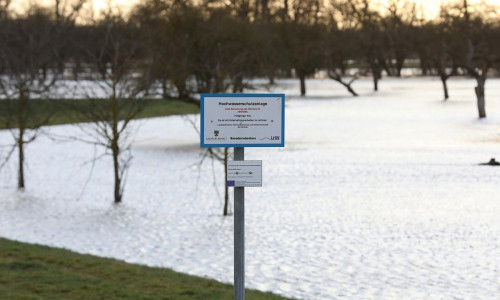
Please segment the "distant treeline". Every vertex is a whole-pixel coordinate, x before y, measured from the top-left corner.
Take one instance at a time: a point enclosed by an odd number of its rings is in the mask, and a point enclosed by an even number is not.
[[[255,0],[207,1],[150,0],[137,4],[126,17],[110,10],[93,19],[79,17],[79,11],[86,1],[77,0],[65,2],[54,1],[54,7],[32,7],[24,15],[14,14],[4,7],[0,14],[0,72],[4,74],[13,70],[17,71],[70,74],[74,79],[97,75],[105,79],[108,68],[124,69],[137,68],[137,72],[148,72],[148,79],[156,81],[166,95],[171,93],[186,98],[190,93],[207,92],[242,91],[246,79],[256,77],[268,77],[272,83],[273,78],[293,75],[300,79],[302,95],[306,93],[305,79],[320,70],[326,71],[329,77],[343,83],[345,74],[373,76],[375,90],[380,75],[399,76],[408,59],[417,62],[423,75],[440,75],[444,82],[450,75],[467,75],[479,78],[487,74],[496,75],[499,69],[500,29],[499,18],[490,7],[469,5],[466,0],[442,8],[438,18],[431,20],[425,20],[415,3],[403,1],[389,1],[386,7],[376,7],[367,0]],[[54,68],[64,69],[53,73]]]

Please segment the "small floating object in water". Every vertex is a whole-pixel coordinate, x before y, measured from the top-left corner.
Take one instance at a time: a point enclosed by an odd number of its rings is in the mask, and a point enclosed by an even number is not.
[[[491,158],[489,162],[487,163],[480,163],[480,165],[496,166],[500,166],[500,162],[498,162],[494,159],[496,158]]]

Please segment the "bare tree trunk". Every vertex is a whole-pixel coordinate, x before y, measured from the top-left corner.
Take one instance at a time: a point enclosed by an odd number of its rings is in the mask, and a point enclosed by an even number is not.
[[[256,21],[259,17],[260,7],[259,9],[260,3],[261,0],[255,0],[254,7],[254,18]]]
[[[275,83],[275,76],[274,71],[269,71],[271,72],[268,72],[269,83],[270,85],[274,85]]]
[[[164,99],[168,99],[169,97],[168,92],[167,81],[166,79],[162,79],[161,81],[162,91],[162,98]]]
[[[477,102],[478,108],[479,118],[486,118],[485,105],[485,89],[484,91],[485,83],[485,79],[481,78],[476,78],[478,84],[475,88],[475,92],[477,97]]]
[[[233,78],[233,93],[242,93],[243,91],[243,77],[240,73]]]
[[[283,0],[283,5],[282,22],[283,22],[287,21],[288,17],[289,5],[288,0]]]
[[[24,113],[25,107],[24,96],[21,95],[18,101],[18,125],[19,135],[17,140],[18,154],[19,159],[18,162],[18,190],[22,190],[25,188],[24,173],[24,144],[25,122],[24,117],[25,111]]]
[[[402,70],[403,66],[402,62],[398,61],[397,60],[396,67],[396,77],[399,77],[397,78],[401,77],[402,73]]]
[[[428,63],[427,65],[427,60],[421,57],[420,58],[420,65],[422,72],[422,76],[427,76],[429,72]]]
[[[372,71],[373,77],[374,91],[378,91],[378,83],[381,77],[381,69],[379,65],[375,60],[370,58],[371,69]]]
[[[224,87],[224,83],[225,75],[222,74],[224,73],[220,71],[221,69],[221,67],[219,63],[218,63],[215,69],[214,78],[215,83],[214,84],[214,88],[213,92],[218,93],[222,92],[225,90]]]
[[[342,80],[342,76],[339,73],[331,71],[328,71],[328,74],[329,78],[341,84],[354,96],[358,96],[358,95],[354,90],[351,85],[357,78],[355,75],[349,82],[345,82]]]
[[[224,206],[223,215],[226,216],[228,215],[228,211],[229,195],[229,189],[227,185],[228,174],[227,173],[228,155],[228,147],[224,148],[224,165],[225,171],[224,169],[225,175],[225,191]]]
[[[116,86],[117,85],[113,84],[113,94],[110,101],[112,117],[112,136],[111,147],[113,160],[114,174],[114,203],[120,203],[122,198],[121,187],[121,182],[120,165],[119,160],[120,150],[118,142],[119,141],[118,122],[118,106],[116,92]]]
[[[79,74],[81,71],[81,62],[79,59],[75,61],[75,65],[72,69],[73,76],[73,80],[78,81],[79,79]]]
[[[338,82],[344,86],[348,91],[350,93],[354,96],[359,96],[353,89],[351,86],[352,82],[356,79],[355,78],[353,79],[348,83],[344,82],[343,80],[339,79],[331,78],[334,80]]]
[[[60,10],[61,0],[55,0],[55,17],[57,22],[61,21],[60,20]]]
[[[18,169],[19,173],[18,174],[18,189],[22,191],[25,187],[24,176],[24,140],[23,142],[24,136],[24,129],[19,128],[19,138],[17,142],[18,144],[19,164]]]
[[[298,74],[300,81],[300,88],[301,96],[305,96],[306,94],[306,88],[305,79],[305,75],[301,73]]]
[[[189,94],[187,90],[186,82],[181,80],[175,82],[175,86],[178,92],[178,97],[179,99],[183,99],[188,98]]]
[[[350,84],[346,84],[342,83],[348,90],[353,96],[359,96],[352,88]]]
[[[440,77],[443,85],[444,95],[444,100],[446,101],[449,97],[448,89],[447,84],[447,78],[446,76],[442,76]]]
[[[115,204],[120,203],[122,198],[121,187],[121,181],[119,169],[120,168],[119,163],[119,147],[117,141],[114,141],[112,147],[113,164],[114,170],[114,202]]]

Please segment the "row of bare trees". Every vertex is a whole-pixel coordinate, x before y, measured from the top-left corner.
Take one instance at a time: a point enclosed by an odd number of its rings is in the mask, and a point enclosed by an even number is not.
[[[1,141],[1,145],[8,150],[3,153],[1,168],[16,152],[18,156],[18,188],[22,190],[25,186],[25,148],[38,137],[43,126],[47,124],[54,111],[40,112],[45,107],[52,107],[33,103],[38,99],[87,98],[93,105],[82,107],[76,103],[69,108],[85,116],[92,124],[79,126],[86,133],[80,141],[104,147],[106,154],[112,157],[114,182],[114,203],[122,202],[124,182],[131,158],[130,151],[130,121],[143,109],[144,105],[141,100],[152,82],[149,78],[150,74],[146,57],[143,53],[145,44],[137,38],[139,29],[121,16],[110,14],[89,24],[78,24],[77,19],[85,0],[75,0],[70,7],[61,7],[61,1],[56,1],[55,10],[33,6],[24,15],[15,15],[4,9],[0,21],[0,98],[3,110],[0,115],[3,122],[2,126],[10,129],[14,142]],[[63,137],[70,140],[75,137]]]
[[[242,91],[247,79],[254,77],[268,77],[271,84],[276,76],[296,76],[300,82],[300,93],[306,95],[306,78],[313,76],[320,70],[325,71],[329,78],[343,85],[351,94],[356,95],[351,83],[359,76],[373,76],[374,90],[378,90],[378,81],[384,73],[389,76],[401,76],[409,61],[420,62],[413,67],[421,69],[422,74],[439,76],[443,82],[444,98],[448,99],[447,79],[452,75],[470,76],[477,80],[476,90],[479,118],[487,117],[484,107],[484,88],[487,75],[498,75],[500,68],[500,33],[499,18],[489,6],[476,4],[470,5],[467,0],[460,0],[441,9],[441,13],[435,19],[427,19],[414,2],[390,0],[385,7],[376,6],[367,0],[266,0],[198,1],[152,0],[136,6],[129,19],[140,29],[139,33],[148,50],[144,53],[153,64],[152,76],[161,84],[164,96],[175,94],[185,98],[192,93],[207,92]]]
[[[444,98],[448,99],[447,78],[456,75],[473,77],[477,83],[476,92],[479,117],[486,118],[484,89],[487,77],[498,73],[500,69],[500,27],[497,16],[485,6],[472,6],[465,0],[443,7],[438,18],[426,19],[413,2],[389,0],[384,7],[374,6],[370,0],[207,0],[203,1],[151,0],[141,2],[126,15],[109,9],[97,17],[81,14],[87,0],[55,0],[51,7],[31,7],[22,13],[9,9],[10,1],[0,0],[0,98],[8,104],[7,122],[16,143],[7,153],[8,158],[17,150],[19,165],[18,188],[24,188],[24,147],[35,139],[40,128],[47,123],[47,119],[37,119],[30,105],[30,99],[70,96],[95,99],[94,109],[83,111],[93,121],[93,126],[82,128],[88,132],[85,142],[103,146],[113,158],[115,184],[114,191],[115,202],[120,202],[123,195],[124,179],[130,160],[129,122],[142,108],[141,97],[178,97],[187,101],[194,101],[191,95],[204,92],[242,92],[252,77],[267,77],[272,85],[276,77],[295,76],[299,79],[301,95],[306,95],[306,78],[313,76],[319,71],[326,71],[328,77],[344,86],[351,94],[357,95],[352,86],[353,81],[360,76],[372,76],[375,91],[382,76],[401,76],[409,61],[417,62],[422,74],[439,76],[443,82]],[[80,94],[59,93],[70,82]],[[107,99],[106,105],[98,104],[101,98]]]

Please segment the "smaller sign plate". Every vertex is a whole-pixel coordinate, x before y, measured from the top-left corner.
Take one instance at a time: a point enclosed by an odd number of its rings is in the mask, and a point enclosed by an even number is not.
[[[245,161],[228,161],[227,170],[227,187],[262,187],[262,160],[247,160]]]

